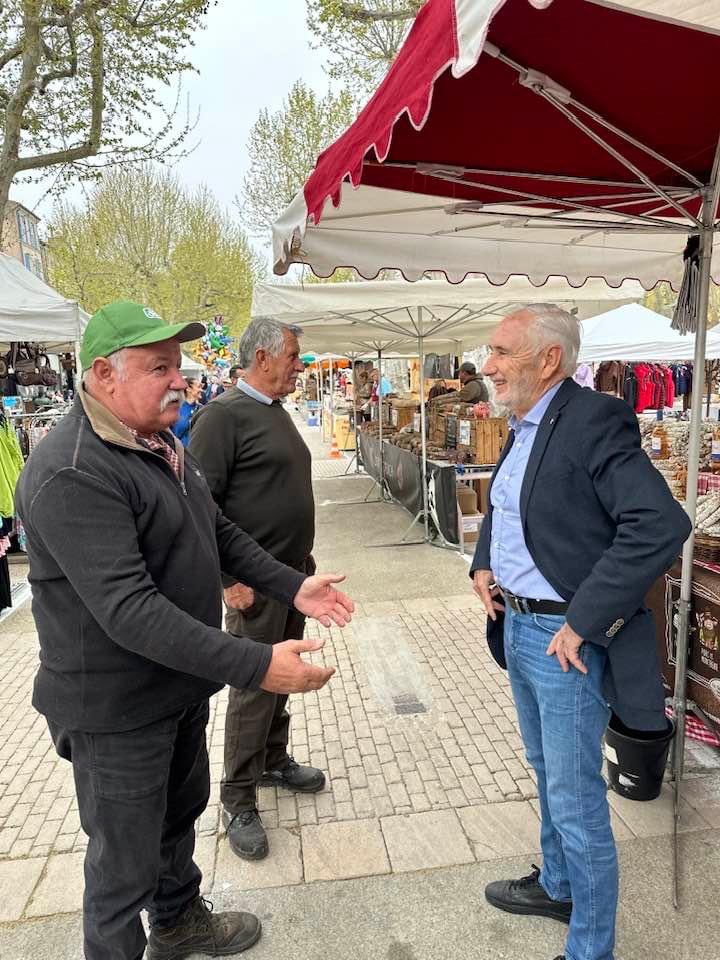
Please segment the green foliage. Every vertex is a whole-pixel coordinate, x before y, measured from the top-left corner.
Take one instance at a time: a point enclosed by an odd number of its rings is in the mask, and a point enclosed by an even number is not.
[[[107,172],[93,189],[84,209],[65,203],[58,204],[49,223],[50,236],[49,251],[51,283],[68,298],[77,299],[90,314],[112,299],[129,298],[148,304],[169,321],[208,320],[217,314],[223,314],[233,335],[237,336],[248,322],[253,282],[264,274],[263,265],[248,244],[245,234],[223,209],[206,186],[188,193],[170,172],[147,165],[141,169],[117,168]]]
[[[643,297],[643,304],[648,308],[664,316],[672,318],[677,300],[677,294],[667,282],[660,282]],[[715,284],[711,284],[709,304],[708,323],[709,328],[715,327],[720,319],[720,290]]]
[[[354,2],[342,2],[338,0],[307,0],[308,26],[316,40],[316,46],[324,48],[330,53],[329,75],[344,84],[356,94],[362,96],[372,92],[385,75],[403,42],[414,19],[424,0],[358,0]]]
[[[163,92],[192,66],[186,55],[210,5],[206,0],[5,0],[0,8],[0,213],[6,201],[11,181],[19,175],[29,178],[46,175],[49,167],[56,168],[58,185],[69,178],[98,176],[98,167],[119,160],[148,160],[175,153],[192,127],[192,120],[179,118],[179,110],[165,106]]]
[[[355,113],[353,98],[346,90],[336,94],[330,91],[324,97],[320,97],[301,81],[297,81],[293,86],[281,109],[275,112],[262,110],[251,131],[248,143],[249,169],[238,204],[247,230],[267,239],[272,224],[301,188],[313,169],[318,156],[353,120]]]

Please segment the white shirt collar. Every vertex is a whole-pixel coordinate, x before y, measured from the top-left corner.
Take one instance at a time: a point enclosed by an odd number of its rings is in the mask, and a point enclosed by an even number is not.
[[[249,396],[266,405],[272,405],[273,401],[274,400],[256,389],[240,378],[237,382],[237,388]]]

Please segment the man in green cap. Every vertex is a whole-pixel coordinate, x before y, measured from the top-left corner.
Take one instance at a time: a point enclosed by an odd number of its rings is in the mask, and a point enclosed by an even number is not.
[[[193,861],[194,825],[209,801],[210,779],[205,736],[209,697],[224,685],[282,693],[320,689],[335,671],[303,663],[299,653],[319,649],[322,642],[289,640],[271,647],[222,631],[221,573],[229,575],[323,623],[344,625],[351,617],[353,602],[334,587],[341,575],[306,577],[276,561],[219,511],[198,466],[170,433],[187,385],[180,373],[181,343],[204,335],[202,323],[168,324],[146,306],[122,300],[102,308],[90,319],[82,343],[83,384],[73,409],[32,454],[18,484],[17,507],[27,532],[34,614],[40,641],[40,666],[35,680],[33,704],[45,716],[58,754],[72,762],[82,826],[89,839],[85,861],[84,930],[86,960],[141,960],[147,943],[139,913],[146,907],[151,921],[146,960],[179,960],[194,952],[223,957],[249,948],[260,936],[260,920],[245,912],[213,914],[199,894],[201,873]]]

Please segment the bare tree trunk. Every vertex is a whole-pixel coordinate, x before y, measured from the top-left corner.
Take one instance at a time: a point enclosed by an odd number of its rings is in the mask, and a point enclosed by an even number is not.
[[[24,38],[21,75],[17,88],[8,101],[5,118],[4,137],[0,156],[0,245],[2,242],[2,232],[11,183],[17,171],[23,114],[33,94],[38,70],[42,54],[40,21],[42,5],[41,0],[25,0],[23,7],[23,20]]]

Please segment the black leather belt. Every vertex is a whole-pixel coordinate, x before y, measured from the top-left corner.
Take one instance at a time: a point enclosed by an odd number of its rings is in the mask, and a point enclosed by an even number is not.
[[[523,614],[531,614],[564,615],[567,611],[570,603],[558,601],[534,599],[519,597],[500,587],[506,602],[515,612]]]

